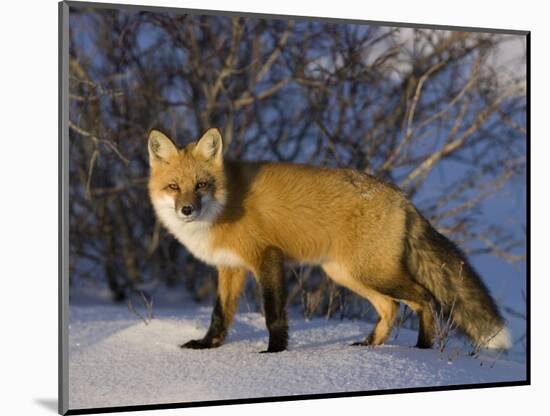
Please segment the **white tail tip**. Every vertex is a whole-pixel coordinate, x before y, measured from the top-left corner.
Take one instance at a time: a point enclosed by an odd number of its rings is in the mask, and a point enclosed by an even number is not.
[[[512,345],[511,335],[509,331],[506,327],[503,327],[499,332],[489,339],[485,345],[485,348],[499,350],[505,350],[509,349]]]

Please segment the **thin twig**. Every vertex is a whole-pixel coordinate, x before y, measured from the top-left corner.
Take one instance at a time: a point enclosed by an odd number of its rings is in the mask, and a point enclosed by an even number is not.
[[[111,141],[103,139],[99,139],[98,137],[87,131],[78,126],[69,120],[69,127],[76,132],[82,136],[91,139],[96,145],[100,144],[104,144],[110,148],[127,166],[129,164],[129,160],[121,154],[121,153],[118,149]]]
[[[131,312],[141,319],[147,326],[149,323],[135,308],[131,300],[132,299],[128,299],[128,308],[130,312]]]
[[[91,182],[94,166],[96,162],[99,152],[96,147],[92,153],[92,157],[91,155],[88,171],[88,174],[85,189],[85,194],[87,199],[91,201]]]

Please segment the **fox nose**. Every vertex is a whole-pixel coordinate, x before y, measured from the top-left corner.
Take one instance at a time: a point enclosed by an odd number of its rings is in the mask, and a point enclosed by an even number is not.
[[[181,211],[184,216],[188,216],[192,214],[194,210],[195,209],[193,205],[189,204],[182,206]]]

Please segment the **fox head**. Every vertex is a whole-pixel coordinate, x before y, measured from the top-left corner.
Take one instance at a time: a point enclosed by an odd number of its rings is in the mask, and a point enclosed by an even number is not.
[[[226,194],[223,164],[223,142],[219,129],[211,128],[203,134],[199,140],[179,149],[170,138],[158,130],[152,130],[149,135],[148,145],[150,168],[149,193],[154,207],[157,214],[165,224],[197,222],[202,221],[211,222],[222,212],[226,199]]]

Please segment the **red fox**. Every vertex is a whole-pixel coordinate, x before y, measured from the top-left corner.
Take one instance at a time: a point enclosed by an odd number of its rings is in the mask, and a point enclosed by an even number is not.
[[[510,335],[495,302],[477,273],[457,246],[434,229],[397,187],[367,174],[350,169],[337,169],[285,163],[230,161],[224,159],[222,137],[218,129],[208,129],[198,141],[180,149],[160,130],[151,130],[148,141],[150,168],[149,193],[156,214],[164,226],[195,256],[218,269],[217,298],[209,328],[203,339],[187,341],[182,347],[196,349],[218,347],[222,344],[234,315],[246,275],[250,271],[261,285],[269,340],[266,352],[277,352],[287,349],[288,332],[284,262],[319,265],[334,281],[368,300],[378,312],[379,319],[371,333],[359,345],[381,345],[388,339],[402,301],[419,316],[419,332],[416,347],[429,349],[434,341],[436,311],[452,315],[453,322],[479,347],[506,349],[510,347]]]

